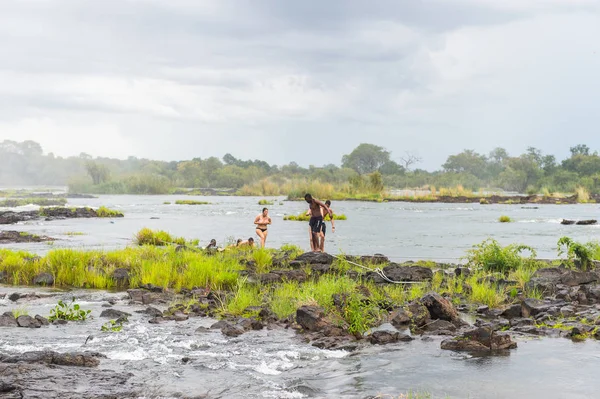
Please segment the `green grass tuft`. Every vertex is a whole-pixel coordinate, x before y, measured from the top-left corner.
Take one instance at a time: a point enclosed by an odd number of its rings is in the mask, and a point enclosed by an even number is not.
[[[180,205],[206,205],[211,203],[209,202],[201,201],[191,200],[177,200],[176,199],[175,204]]]

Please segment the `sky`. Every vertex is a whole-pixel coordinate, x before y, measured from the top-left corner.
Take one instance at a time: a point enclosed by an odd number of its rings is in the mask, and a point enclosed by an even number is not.
[[[0,0],[0,140],[36,140],[46,151],[62,156],[85,154],[123,158],[130,156],[164,160],[221,157],[228,152],[241,159],[260,159],[279,165],[294,161],[303,166],[336,163],[362,142],[383,146],[397,162],[407,151],[422,158],[419,168],[437,170],[448,156],[469,148],[484,154],[499,146],[516,156],[532,145],[561,159],[568,155],[570,146],[582,143],[600,151],[600,0],[302,0]]]

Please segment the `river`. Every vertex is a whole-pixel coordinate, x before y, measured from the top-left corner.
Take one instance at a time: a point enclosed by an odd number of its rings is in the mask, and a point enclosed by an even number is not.
[[[600,225],[584,226],[568,226],[560,224],[561,219],[588,219],[599,218],[600,204],[561,205],[501,205],[414,203],[393,202],[385,203],[339,201],[332,204],[332,209],[347,216],[348,220],[336,222],[336,233],[329,232],[325,246],[331,253],[364,254],[382,253],[394,260],[424,259],[457,262],[471,246],[489,237],[495,238],[503,244],[522,243],[536,248],[539,257],[556,258],[556,241],[565,234],[581,242],[600,239]],[[78,219],[34,222],[0,227],[4,229],[14,229],[46,235],[61,239],[52,244],[19,244],[12,247],[43,253],[52,247],[67,247],[103,249],[119,248],[131,244],[134,234],[144,227],[166,230],[174,235],[200,239],[204,246],[214,237],[220,245],[236,238],[256,237],[253,221],[263,207],[258,205],[259,197],[222,197],[103,195],[95,199],[69,199],[68,206],[104,206],[122,211],[126,217],[118,219]],[[282,220],[284,215],[305,212],[308,206],[303,202],[285,201],[281,198],[268,198],[275,203],[269,206],[273,223],[269,230],[267,246],[277,247],[288,242],[309,250],[308,223]],[[177,199],[208,201],[210,205],[174,205]],[[502,214],[511,217],[513,223],[499,223],[498,219]],[[85,235],[64,236],[68,232],[77,232]],[[32,205],[17,209],[33,209]]]
[[[83,308],[92,310],[93,320],[37,329],[3,328],[0,337],[0,353],[16,354],[31,350],[50,349],[58,351],[95,350],[109,357],[101,362],[100,368],[133,373],[132,381],[143,387],[143,397],[174,397],[202,395],[211,398],[364,398],[382,393],[393,399],[410,390],[431,393],[432,398],[529,398],[572,399],[595,398],[600,388],[596,368],[600,359],[600,342],[592,340],[577,344],[566,339],[533,339],[517,338],[518,348],[503,356],[476,357],[440,350],[440,338],[381,346],[369,346],[354,352],[320,350],[307,344],[291,330],[266,330],[250,332],[236,338],[224,337],[219,330],[197,333],[197,327],[209,327],[216,320],[205,318],[193,318],[185,322],[149,325],[145,316],[133,312],[145,308],[128,305],[123,292],[87,291],[59,292],[51,290],[0,286],[0,294],[16,292],[53,292],[57,297],[25,300],[16,304],[0,298],[0,313],[24,306],[30,314],[47,316],[58,299],[75,296]],[[337,222],[337,232],[328,236],[329,251],[357,254],[382,253],[395,260],[422,259],[457,261],[474,244],[492,236],[505,244],[518,242],[533,246],[541,257],[556,257],[556,241],[564,234],[584,242],[598,238],[598,226],[562,226],[560,218],[589,219],[598,215],[599,205],[521,207],[516,205],[439,204],[334,202],[333,210],[347,215],[348,220]],[[253,219],[260,211],[259,198],[228,197],[148,196],[102,196],[97,199],[69,199],[69,206],[106,206],[126,213],[122,219],[82,219],[46,221],[0,227],[4,229],[16,229],[59,238],[54,244],[22,244],[8,246],[43,253],[54,247],[110,249],[130,245],[133,235],[142,227],[166,230],[175,235],[201,239],[204,244],[214,237],[222,244],[230,237],[254,237]],[[267,244],[273,248],[289,242],[308,249],[307,223],[282,221],[283,215],[306,211],[305,203],[284,201],[279,197],[270,208],[273,219]],[[118,333],[102,333],[99,328],[105,320],[98,317],[107,300],[117,300],[116,308],[131,312],[130,322]],[[164,205],[177,199],[194,199],[210,201],[211,205]],[[496,221],[500,215],[509,215],[515,222],[501,224]],[[67,236],[66,232],[79,232],[85,235]]]

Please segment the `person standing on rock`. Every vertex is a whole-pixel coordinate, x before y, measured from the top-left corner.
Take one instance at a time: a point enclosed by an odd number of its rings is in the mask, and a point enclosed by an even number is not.
[[[307,193],[304,198],[309,205],[310,209],[309,209],[311,217],[310,216],[309,224],[311,231],[311,239],[310,243],[312,252],[320,252],[321,247],[319,242],[319,238],[321,230],[323,219],[323,214],[329,214],[331,218],[333,218],[333,214],[326,204],[318,200],[313,198],[311,194]],[[325,210],[322,214],[321,209]]]
[[[326,232],[325,213],[323,213],[323,209],[321,209],[322,215],[323,215],[323,219],[321,223],[321,230],[319,234],[320,238],[320,251],[324,253],[324,245]],[[331,200],[326,200],[325,204],[329,210],[330,219],[332,228],[332,232],[335,232],[334,217],[333,211],[331,208]]]
[[[272,221],[268,214],[268,209],[265,207],[259,215],[255,217],[254,223],[256,226],[256,233],[259,237],[261,241],[260,246],[261,248],[265,248],[266,241],[268,233],[267,226],[271,224]]]

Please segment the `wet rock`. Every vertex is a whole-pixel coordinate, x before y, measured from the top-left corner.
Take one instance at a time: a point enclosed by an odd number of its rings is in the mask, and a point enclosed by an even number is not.
[[[334,262],[334,257],[326,253],[316,252],[308,252],[299,256],[294,260],[290,262],[290,267],[295,268],[301,268],[306,265],[310,265],[323,264],[330,265]]]
[[[186,314],[180,311],[176,311],[173,315],[169,317],[170,319],[175,321],[178,322],[185,321],[189,319],[189,315]]]
[[[564,306],[560,308],[560,314],[564,317],[570,317],[574,315],[576,310],[575,309],[573,306]]]
[[[116,268],[111,275],[112,279],[116,282],[117,286],[122,287],[128,286],[129,284],[129,270],[124,268]]]
[[[0,225],[5,224],[14,224],[20,222],[35,220],[40,218],[39,211],[23,211],[19,212],[11,211],[0,211]]]
[[[450,301],[438,294],[434,292],[429,292],[420,299],[421,303],[426,306],[430,314],[430,319],[437,319],[449,321],[453,321],[458,319],[458,314],[456,310]]]
[[[103,318],[117,319],[123,317],[127,317],[131,316],[131,314],[126,312],[115,309],[105,309],[100,315],[100,317]]]
[[[50,324],[48,320],[44,317],[40,315],[35,315],[35,317],[34,318],[39,322],[41,326],[47,326]]]
[[[390,323],[395,327],[399,329],[405,328],[410,325],[411,318],[411,314],[404,309],[400,308],[391,313],[390,318]]]
[[[17,243],[43,242],[48,241],[52,241],[56,239],[49,237],[45,236],[41,236],[18,231],[0,231],[0,244]]]
[[[128,289],[127,292],[132,301],[138,303],[147,304],[151,304],[158,301],[160,298],[159,294],[149,292],[149,291],[142,289]]]
[[[229,322],[225,322],[221,329],[222,334],[223,334],[230,337],[236,337],[241,335],[245,332],[244,328],[238,325],[233,324]]]
[[[56,325],[65,325],[69,323],[67,322],[69,321],[60,319],[56,319],[52,321],[51,324]]]
[[[162,317],[162,313],[160,310],[153,307],[149,307],[142,311],[140,312],[143,313],[152,317]]]
[[[562,267],[556,267],[554,268],[546,268],[537,270],[533,275],[530,281],[528,282],[527,287],[541,290],[547,294],[551,294],[557,291],[557,286],[562,285],[570,287],[598,282],[600,282],[600,273],[593,271],[594,272],[572,270]]]
[[[22,296],[18,293],[13,293],[7,298],[10,300],[14,302],[18,301],[21,297]]]
[[[16,320],[12,314],[9,315],[5,314],[0,316],[0,327],[18,327],[18,324]]]
[[[39,321],[32,317],[27,315],[20,315],[16,320],[19,327],[30,328],[39,328],[41,327],[41,323]]]
[[[428,332],[442,334],[440,333],[447,334],[457,331],[457,327],[452,323],[448,321],[439,319],[433,321],[429,323],[424,326],[424,330]]]
[[[325,319],[325,311],[321,308],[317,306],[309,306],[305,305],[297,309],[296,316],[296,321],[304,330],[311,331],[317,331],[322,330],[325,326],[329,324]]]
[[[2,363],[42,363],[55,365],[79,367],[94,367],[98,366],[100,362],[99,358],[106,358],[106,356],[96,352],[80,352],[60,353],[52,351],[31,351],[14,356],[2,359]]]
[[[268,308],[261,308],[261,309],[258,314],[259,319],[264,322],[267,323],[273,323],[277,321],[278,319],[275,313]]]
[[[321,349],[334,350],[340,350],[353,351],[357,349],[360,345],[356,341],[352,340],[348,337],[322,337],[313,341],[311,344],[316,347]]]
[[[407,309],[409,314],[410,314],[411,322],[410,321],[411,328],[419,328],[430,322],[430,314],[428,308],[420,302],[412,302],[407,305]]]
[[[501,316],[508,319],[516,318],[521,317],[522,313],[522,305],[518,304],[513,304],[515,305],[511,305],[507,308],[502,311]]]
[[[238,319],[237,325],[241,327],[246,331],[254,330],[255,331],[261,330],[265,327],[264,326],[260,321],[252,318],[243,318],[239,320]]]
[[[148,322],[151,324],[161,324],[167,322],[168,320],[160,316],[152,318]]]
[[[384,275],[389,279],[393,281],[412,282],[429,281],[432,279],[433,273],[431,269],[429,268],[418,266],[403,266],[396,264],[392,264],[383,268]],[[375,272],[368,272],[367,277],[377,283],[383,283],[388,282]]]
[[[195,333],[206,333],[212,331],[209,328],[201,326],[202,327],[198,327],[195,331]]]
[[[480,327],[465,332],[458,337],[442,341],[441,345],[441,349],[460,351],[464,351],[481,352],[511,349],[516,348],[517,344],[511,338],[509,334],[494,332],[492,328],[488,327]]]
[[[533,326],[535,323],[533,319],[527,318],[514,318],[510,320],[510,326],[513,327]]]
[[[210,326],[210,329],[220,329],[229,323],[225,320],[220,320]]]
[[[369,335],[368,339],[370,343],[375,344],[382,345],[399,342],[400,341],[408,342],[414,339],[408,335],[398,332],[382,331],[376,331]]]
[[[488,312],[489,310],[489,306],[485,306],[485,305],[483,306],[479,306],[476,311],[477,313],[484,314]]]
[[[163,287],[161,287],[148,283],[149,284],[144,284],[140,285],[140,288],[147,290],[151,292],[158,293],[163,293],[164,291]]]
[[[530,298],[526,298],[528,299],[523,300],[521,304],[521,312],[523,317],[529,317],[534,316],[547,311],[553,306],[541,300]]]

